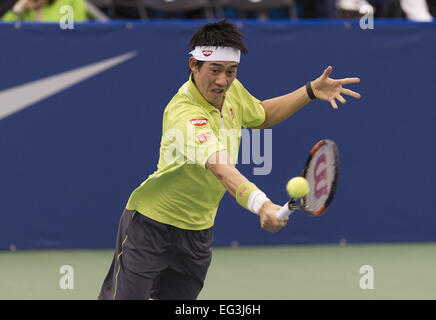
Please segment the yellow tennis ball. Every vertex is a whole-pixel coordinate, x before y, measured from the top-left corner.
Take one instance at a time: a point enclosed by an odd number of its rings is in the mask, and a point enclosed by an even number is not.
[[[287,184],[286,189],[290,196],[294,198],[299,198],[303,197],[310,191],[310,187],[308,182],[305,178],[301,177],[293,177]]]

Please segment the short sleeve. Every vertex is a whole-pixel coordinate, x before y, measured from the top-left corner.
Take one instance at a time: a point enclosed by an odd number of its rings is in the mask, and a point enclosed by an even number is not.
[[[234,83],[237,96],[241,105],[242,111],[242,126],[250,128],[251,127],[255,127],[259,126],[264,123],[265,119],[265,112],[261,104],[260,100],[252,96],[243,86],[238,80],[235,80]]]

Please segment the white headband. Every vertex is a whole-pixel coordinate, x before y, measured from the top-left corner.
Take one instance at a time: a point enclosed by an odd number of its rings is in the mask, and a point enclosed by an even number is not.
[[[201,61],[230,61],[240,63],[240,50],[230,47],[225,47],[203,46],[196,46],[195,49],[190,52],[195,59]]]

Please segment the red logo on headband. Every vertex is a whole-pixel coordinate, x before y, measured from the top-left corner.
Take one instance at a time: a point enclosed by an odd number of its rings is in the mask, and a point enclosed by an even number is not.
[[[213,52],[213,50],[202,50],[203,55],[206,57],[210,56]]]

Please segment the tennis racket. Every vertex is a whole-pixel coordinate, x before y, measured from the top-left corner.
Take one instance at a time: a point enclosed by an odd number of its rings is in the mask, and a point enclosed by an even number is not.
[[[324,139],[315,144],[311,150],[301,175],[309,182],[310,192],[300,199],[300,203],[298,205],[298,199],[291,198],[277,213],[277,217],[282,221],[296,210],[301,210],[312,216],[319,216],[324,213],[333,200],[336,190],[339,172],[339,156],[338,149],[335,142],[328,139]]]

